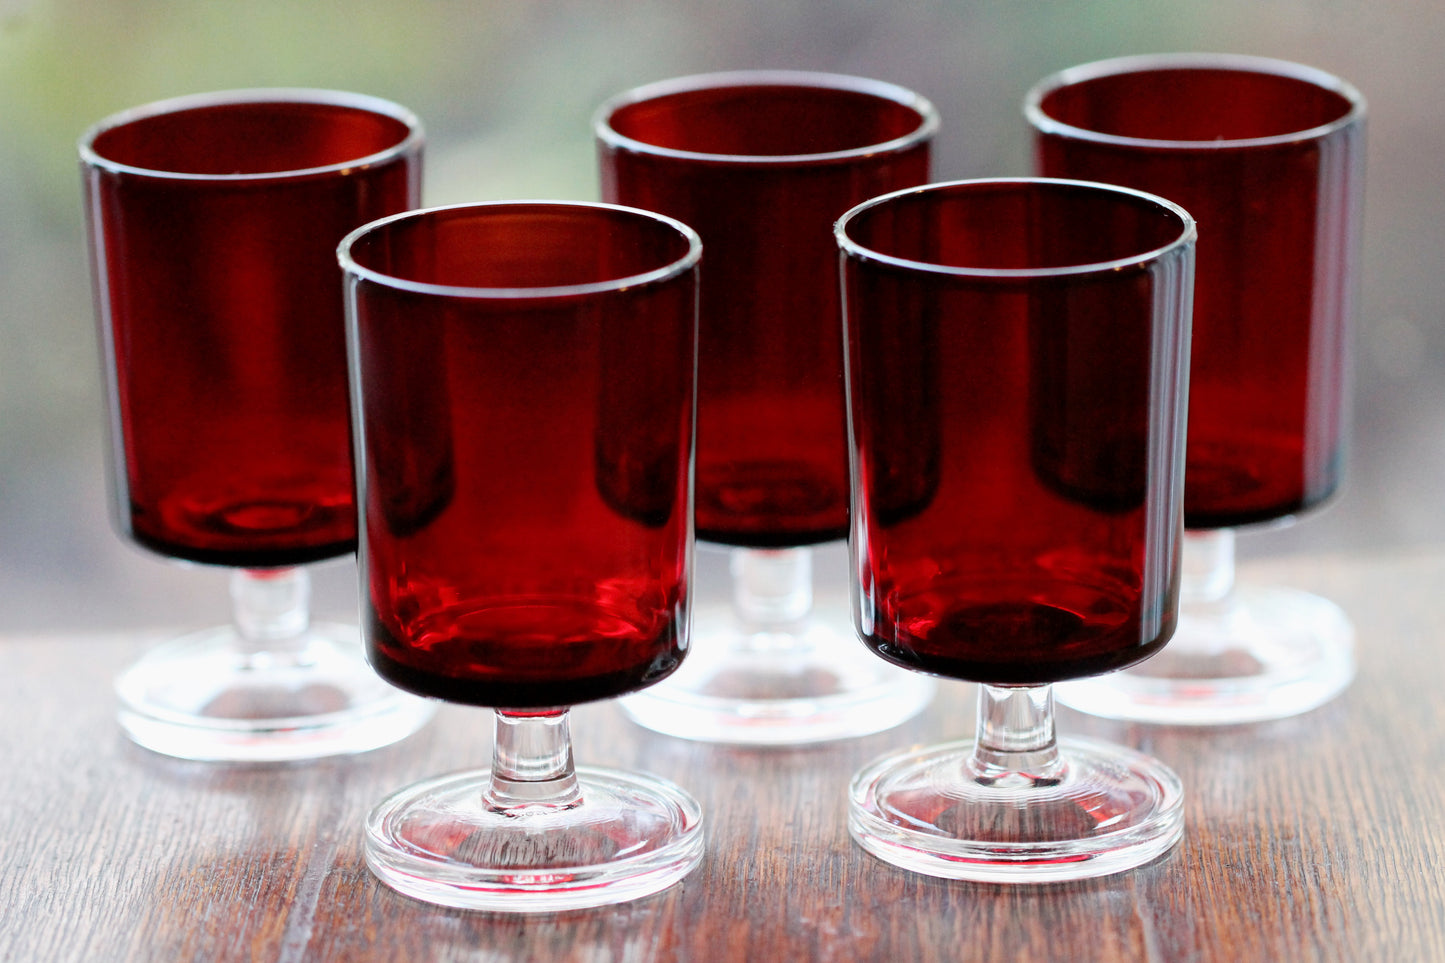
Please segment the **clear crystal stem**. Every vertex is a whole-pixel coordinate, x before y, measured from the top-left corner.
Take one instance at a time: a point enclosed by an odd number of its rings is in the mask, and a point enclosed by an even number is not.
[[[1186,530],[1183,545],[1181,581],[1181,601],[1185,603],[1212,603],[1224,600],[1232,592],[1235,579],[1235,532],[1228,528],[1211,530]]]
[[[582,802],[574,765],[568,709],[531,711],[496,710],[494,747],[490,783],[484,794],[484,802],[491,811],[517,816],[571,809]]]
[[[231,572],[230,593],[232,601],[232,620],[246,658],[250,660],[273,660],[285,656],[300,657],[301,643],[310,626],[310,575],[302,568],[240,569]]]
[[[1229,614],[1235,602],[1235,532],[1231,529],[1186,531],[1183,543],[1181,578],[1181,625],[1193,616],[1200,627],[1214,624],[1229,625]],[[1173,656],[1197,659],[1219,657],[1235,644],[1229,631],[1206,631],[1197,628],[1192,631],[1178,631],[1170,643]]]
[[[799,627],[811,612],[813,604],[812,550],[808,548],[783,549],[734,549],[730,555],[734,611],[744,629],[743,635],[746,647],[761,649],[805,648]]]
[[[1055,731],[1052,686],[1007,687],[979,685],[976,740],[968,765],[973,781],[1005,789],[1057,784],[1063,772]]]

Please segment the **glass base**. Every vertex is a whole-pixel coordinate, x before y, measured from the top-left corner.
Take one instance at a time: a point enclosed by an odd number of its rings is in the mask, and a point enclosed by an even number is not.
[[[1056,685],[1056,699],[1080,711],[1108,718],[1176,725],[1226,725],[1285,718],[1315,709],[1347,688],[1355,673],[1353,626],[1339,607],[1323,598],[1291,588],[1240,586],[1218,603],[1183,605],[1176,635],[1157,655],[1131,668],[1103,676]]]
[[[1174,773],[1156,760],[1121,746],[1081,739],[1065,739],[1058,744],[1064,767],[1048,780],[1021,772],[995,773],[988,778],[971,776],[972,742],[953,743],[886,756],[857,772],[850,786],[849,831],[866,852],[904,869],[935,877],[1002,883],[1043,883],[1109,875],[1136,867],[1163,854],[1179,840],[1183,832],[1182,786]]]
[[[449,907],[522,913],[559,911],[618,903],[654,894],[679,881],[699,863],[703,854],[702,814],[697,802],[670,782],[651,776],[585,767],[576,768],[581,802],[569,807],[534,807],[521,815],[490,810],[484,800],[491,776],[487,770],[459,773],[428,780],[391,795],[372,812],[366,824],[365,855],[368,866],[384,884],[411,898]]]
[[[892,728],[924,710],[936,687],[930,678],[892,666],[867,650],[847,626],[827,623],[816,612],[795,632],[777,632],[707,631],[709,626],[737,624],[728,608],[720,607],[695,614],[694,644],[679,670],[659,683],[619,701],[623,709],[637,723],[660,733],[698,741],[744,745],[799,745],[866,735]]]
[[[278,762],[364,752],[394,743],[417,731],[435,713],[435,703],[398,690],[380,679],[365,661],[356,627],[317,624],[299,639],[287,640],[285,651],[247,651],[236,632],[228,627],[205,631],[158,646],[120,675],[116,682],[120,723],[132,741],[159,753],[183,759],[242,762]]]

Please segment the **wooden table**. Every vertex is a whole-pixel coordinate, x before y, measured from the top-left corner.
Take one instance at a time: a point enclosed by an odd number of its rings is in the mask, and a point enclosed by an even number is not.
[[[1370,557],[1290,559],[1244,567],[1244,576],[1318,590],[1337,600],[1357,623],[1360,676],[1342,698],[1294,720],[1211,731],[1125,726],[1061,712],[1061,731],[1133,742],[1177,769],[1188,789],[1186,838],[1174,852],[1132,873],[1080,883],[1019,887],[939,881],[908,874],[865,855],[845,832],[844,786],[857,765],[897,746],[965,735],[972,729],[970,687],[948,683],[928,712],[904,727],[870,738],[808,750],[746,750],[685,743],[639,730],[609,704],[578,709],[574,722],[579,762],[651,769],[688,787],[706,807],[708,842],[704,863],[680,885],[658,896],[612,908],[549,916],[517,917],[439,909],[398,896],[372,879],[361,858],[360,825],[369,808],[392,788],[432,774],[486,763],[490,739],[487,713],[445,706],[432,726],[400,745],[359,757],[277,767],[228,767],[171,760],[129,745],[115,725],[111,677],[154,639],[133,637],[0,638],[4,789],[0,789],[0,960],[96,960],[813,960],[1445,960],[1445,553],[1393,553]]]

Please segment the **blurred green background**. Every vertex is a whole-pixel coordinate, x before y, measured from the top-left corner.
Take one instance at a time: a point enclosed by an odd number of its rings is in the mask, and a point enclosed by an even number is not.
[[[116,110],[183,93],[251,86],[321,86],[394,98],[419,113],[428,127],[425,203],[516,197],[595,198],[590,116],[599,100],[630,86],[679,74],[749,67],[820,69],[876,77],[914,88],[936,102],[945,123],[934,154],[938,179],[1027,173],[1028,157],[1019,98],[1036,79],[1065,66],[1116,55],[1176,50],[1217,50],[1277,56],[1328,69],[1354,82],[1370,100],[1370,157],[1362,306],[1357,340],[1356,425],[1346,493],[1328,509],[1293,526],[1240,539],[1242,554],[1365,550],[1445,543],[1445,509],[1436,480],[1445,475],[1445,263],[1445,196],[1440,177],[1445,156],[1445,5],[1436,0],[854,0],[333,0],[0,0],[0,631],[83,631],[204,622],[226,611],[221,573],[182,568],[131,549],[111,532],[106,515],[101,398],[74,145],[83,128]],[[348,616],[355,605],[352,567],[337,561],[318,572],[318,607]]]

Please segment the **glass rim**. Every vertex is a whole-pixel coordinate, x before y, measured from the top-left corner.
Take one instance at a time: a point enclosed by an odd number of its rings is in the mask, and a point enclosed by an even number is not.
[[[1350,83],[1327,71],[1287,60],[1243,54],[1213,53],[1165,53],[1124,56],[1086,63],[1061,70],[1040,80],[1023,97],[1023,112],[1027,121],[1041,133],[1112,145],[1171,150],[1212,150],[1275,146],[1319,139],[1362,120],[1367,107],[1363,95]],[[1066,123],[1046,114],[1041,105],[1045,96],[1066,87],[1102,78],[1167,70],[1196,70],[1209,69],[1286,78],[1338,94],[1347,100],[1350,108],[1338,118],[1320,125],[1258,137],[1182,140],[1110,134]]]
[[[407,153],[420,144],[424,136],[423,124],[414,112],[390,100],[370,95],[330,89],[297,87],[259,87],[233,89],[179,96],[150,102],[111,114],[87,128],[79,138],[78,148],[82,162],[88,166],[112,172],[168,180],[208,182],[265,182],[346,171],[375,165]],[[171,171],[118,162],[98,152],[93,144],[101,135],[136,122],[213,106],[242,104],[311,104],[336,107],[390,118],[406,125],[407,135],[385,149],[331,164],[284,170],[241,173],[203,173]]]
[[[398,290],[444,297],[494,300],[563,298],[625,290],[663,282],[694,268],[702,257],[701,237],[686,224],[668,216],[628,206],[599,202],[543,200],[503,200],[452,204],[405,211],[372,221],[355,228],[342,239],[336,249],[338,261],[345,274]],[[366,235],[403,221],[437,217],[448,213],[498,211],[509,208],[519,210],[528,208],[581,209],[621,213],[671,228],[687,242],[687,251],[680,256],[652,270],[617,278],[577,284],[530,287],[485,287],[416,281],[399,277],[359,264],[351,254],[352,246]]]
[[[896,153],[926,141],[935,135],[941,124],[939,112],[930,100],[913,90],[894,83],[845,74],[816,71],[759,69],[706,73],[676,77],[632,88],[605,100],[593,114],[593,130],[598,140],[612,148],[674,159],[743,165],[778,166],[840,162],[876,155]],[[623,135],[612,127],[609,119],[621,108],[678,94],[747,86],[766,86],[851,92],[870,96],[913,111],[920,118],[917,126],[906,134],[887,140],[843,150],[798,154],[761,155],[704,152],[659,146]]]
[[[911,271],[965,279],[986,280],[1041,279],[1110,273],[1154,261],[1176,250],[1193,244],[1197,238],[1196,221],[1183,207],[1157,195],[1130,188],[1090,181],[1039,177],[1007,177],[970,179],[939,182],[898,190],[867,200],[845,212],[834,225],[834,235],[840,249],[846,256]],[[865,246],[847,234],[850,221],[870,210],[906,196],[945,193],[987,186],[1056,187],[1081,188],[1141,200],[1174,214],[1181,220],[1181,229],[1177,237],[1163,245],[1140,253],[1106,261],[1030,268],[988,268],[938,264],[889,255]]]

